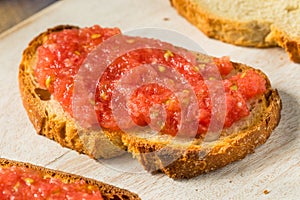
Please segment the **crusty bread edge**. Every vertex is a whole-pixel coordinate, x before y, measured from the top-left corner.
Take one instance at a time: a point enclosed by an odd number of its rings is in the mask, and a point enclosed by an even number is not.
[[[60,171],[51,169],[23,162],[15,161],[4,158],[0,158],[0,166],[3,167],[10,167],[12,166],[23,167],[31,169],[37,171],[42,174],[43,177],[50,177],[62,180],[65,183],[71,183],[82,180],[86,183],[97,187],[105,200],[121,199],[128,200],[140,199],[137,194],[131,192],[127,190],[116,187],[112,185],[108,184],[92,179],[77,175]]]
[[[190,23],[194,25],[209,37],[217,39],[222,41],[228,43],[241,46],[254,47],[262,48],[267,47],[279,46],[285,49],[289,56],[291,60],[297,63],[300,63],[300,43],[299,39],[290,37],[282,28],[277,27],[271,22],[260,20],[240,21],[223,18],[216,15],[202,8],[198,5],[192,0],[170,0],[172,6],[177,10],[179,14],[186,18]]]
[[[64,112],[62,107],[57,103],[56,107],[64,114],[59,114],[52,111],[51,110],[42,99],[50,97],[50,93],[46,90],[37,87],[37,83],[32,74],[32,66],[31,66],[36,58],[36,50],[46,40],[48,35],[53,32],[61,31],[65,29],[74,29],[79,27],[68,25],[62,25],[49,29],[34,38],[23,52],[22,59],[19,68],[19,74],[18,78],[19,82],[19,87],[24,107],[30,120],[32,123],[38,134],[42,135],[59,143],[64,147],[72,149],[96,159],[103,158],[109,158],[117,156],[125,152],[110,142],[110,141],[101,130],[99,131],[78,130],[81,128],[76,125],[75,121],[68,113]]]
[[[241,22],[219,17],[201,8],[192,0],[170,0],[172,6],[177,10],[179,14],[186,18],[187,20],[198,28],[209,37],[213,38],[229,43],[237,45],[253,47],[263,47],[276,46],[277,44],[273,41],[266,41],[265,39],[271,31],[270,28],[271,23],[266,21],[247,21]]]
[[[266,39],[268,41],[274,41],[281,47],[285,49],[285,50],[288,54],[291,60],[297,63],[300,63],[300,41],[298,37],[298,39],[290,37],[287,33],[280,28],[275,25],[272,25],[271,28],[271,32]]]
[[[147,171],[154,173],[160,171],[175,179],[191,178],[210,171],[218,169],[235,161],[240,160],[248,154],[253,152],[256,147],[266,142],[272,132],[276,127],[280,120],[280,114],[282,106],[281,100],[277,90],[272,89],[269,80],[266,75],[259,70],[255,69],[266,79],[267,90],[264,96],[265,102],[267,106],[261,121],[253,126],[246,130],[243,130],[237,134],[230,135],[218,141],[210,147],[196,146],[192,145],[188,148],[178,148],[166,145],[159,141],[154,141],[150,142],[143,138],[129,134],[122,134],[122,142],[128,147],[128,151],[134,154]],[[237,63],[233,63],[236,68],[249,68],[248,66]],[[170,164],[166,164],[171,159],[175,160]]]

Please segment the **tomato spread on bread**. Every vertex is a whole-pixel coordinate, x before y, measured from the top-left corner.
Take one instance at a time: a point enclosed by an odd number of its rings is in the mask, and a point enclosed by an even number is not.
[[[97,25],[94,26],[89,28],[75,29],[68,29],[50,34],[47,39],[40,48],[37,49],[38,58],[35,70],[35,76],[40,86],[47,88],[53,95],[57,101],[61,104],[65,111],[72,113],[72,96],[74,77],[77,73],[81,65],[88,54],[90,52],[98,45],[105,40],[117,34],[121,34],[119,28],[103,28]]]
[[[99,190],[94,186],[87,184],[83,181],[79,181],[72,183],[63,183],[60,179],[49,177],[43,177],[39,171],[23,167],[11,166],[13,167],[8,167],[0,168],[0,199],[55,199],[59,200],[68,199],[74,199],[99,200],[103,199],[101,194]]]
[[[222,78],[221,82],[224,90],[226,105],[224,127],[227,128],[244,117],[248,116],[250,112],[246,102],[257,95],[263,94],[266,90],[266,80],[254,70],[248,70],[242,73],[234,73],[230,75],[234,69],[228,57],[217,58],[213,58],[212,62],[201,66],[196,66],[176,53],[169,50],[161,49],[150,49],[139,49],[132,51],[120,56],[109,65],[100,79],[96,88],[95,99],[95,109],[100,126],[112,130],[120,130],[118,123],[113,114],[111,102],[116,84],[126,72],[134,69],[142,65],[154,63],[157,64],[153,68],[155,74],[162,74],[166,71],[166,67],[173,69],[180,73],[192,88],[195,94],[199,110],[199,115],[197,115],[198,125],[197,136],[204,135],[207,131],[211,121],[212,106],[207,80],[203,78],[203,72],[208,74],[213,70],[213,65],[217,67]],[[102,28],[98,26],[94,26],[89,28],[66,30],[59,32],[51,33],[43,45],[38,48],[38,61],[35,71],[35,75],[40,85],[48,89],[61,104],[66,112],[72,113],[72,89],[75,75],[87,55],[102,42],[110,37],[120,33],[119,29]],[[171,90],[156,83],[151,83],[138,88],[132,93],[126,106],[132,122],[124,123],[126,128],[130,129],[136,125],[145,126],[150,124],[161,133],[175,136],[180,128],[181,118],[181,104]],[[165,118],[161,118],[159,112],[157,114],[150,109],[159,104],[164,108]],[[189,104],[190,96],[189,91],[183,90],[176,95],[182,96],[184,103]],[[135,79],[142,79],[144,73],[135,73]],[[195,117],[192,108],[189,112],[189,116]],[[214,78],[212,75],[208,80],[213,82]],[[172,77],[169,84],[172,85]]]
[[[125,72],[144,65],[148,63],[154,63],[157,65],[147,67],[155,69],[139,72],[134,74],[134,79],[126,80],[126,85],[134,85],[137,80],[141,80],[147,74],[151,73],[160,78],[160,74],[166,73],[165,65],[181,73],[195,93],[197,99],[197,103],[200,110],[198,118],[198,124],[197,137],[207,132],[211,120],[212,105],[206,79],[205,81],[202,74],[213,74],[213,66],[207,63],[201,73],[199,73],[200,69],[189,62],[180,56],[168,50],[156,49],[139,49],[128,53],[118,58],[110,65],[104,73],[100,81],[96,90],[96,111],[99,123],[103,127],[112,130],[119,130],[119,125],[122,118],[121,116],[118,123],[114,118],[111,103],[116,84]],[[151,123],[151,127],[163,134],[168,134],[174,136],[178,133],[181,119],[181,103],[189,104],[191,92],[183,89],[175,94],[169,88],[176,84],[174,79],[171,76],[168,80],[168,88],[156,83],[147,84],[137,88],[131,95],[127,104],[128,111],[134,123],[123,123],[123,129],[129,129],[136,124],[140,126],[145,126]],[[246,101],[252,98],[259,94],[263,94],[266,90],[264,78],[253,70],[248,70],[247,72],[222,79],[225,92],[226,106],[226,114],[224,128],[229,127],[235,122],[249,115],[249,111]],[[217,66],[221,75],[225,77],[234,69],[228,57],[221,58],[215,58],[214,62]],[[166,114],[165,120],[161,118],[162,112],[158,110],[156,112],[150,109],[158,104],[162,105]],[[187,105],[187,116],[190,118],[196,117],[192,109]],[[190,131],[185,131],[185,135],[189,135]],[[209,79],[215,78],[210,75]],[[180,96],[180,101],[177,97]]]

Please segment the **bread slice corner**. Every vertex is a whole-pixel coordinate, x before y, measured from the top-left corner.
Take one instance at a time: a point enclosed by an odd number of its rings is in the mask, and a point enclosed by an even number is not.
[[[112,185],[108,184],[92,179],[77,175],[64,172],[47,168],[35,165],[28,163],[11,160],[4,158],[0,158],[0,168],[5,168],[14,166],[27,168],[35,171],[39,173],[44,177],[49,177],[53,178],[58,179],[65,183],[73,183],[77,181],[83,181],[88,184],[94,186],[99,189],[104,200],[139,200],[140,198],[138,195],[127,190],[116,187]]]

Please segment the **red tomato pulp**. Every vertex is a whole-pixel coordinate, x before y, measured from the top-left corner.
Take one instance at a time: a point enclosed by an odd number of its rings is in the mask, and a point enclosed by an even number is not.
[[[72,113],[72,99],[74,83],[74,78],[84,60],[87,56],[94,48],[105,40],[115,35],[120,34],[120,30],[117,28],[104,28],[96,25],[92,27],[80,29],[68,29],[50,34],[48,37],[46,42],[37,49],[38,57],[37,64],[35,70],[35,77],[37,77],[38,82],[41,86],[47,88],[52,93],[55,98],[63,107],[65,111]]]
[[[196,66],[180,55],[167,49],[144,48],[131,51],[122,55],[112,62],[105,70],[100,79],[96,88],[95,99],[95,109],[100,126],[112,130],[120,130],[118,123],[121,119],[115,119],[111,102],[115,88],[122,76],[131,70],[135,70],[141,66],[148,64],[154,74],[158,75],[164,73],[166,68],[170,68],[178,71],[191,87],[195,95],[199,110],[198,114],[194,114],[192,109],[186,113],[189,118],[197,117],[198,123],[197,135],[200,136],[206,133],[211,122],[212,110],[213,107],[210,96],[207,81],[213,82],[214,78],[210,73],[215,65],[223,78],[222,85],[224,87],[225,103],[226,105],[224,127],[229,127],[235,122],[249,115],[249,111],[246,101],[258,95],[264,93],[266,89],[265,80],[255,70],[249,70],[243,73],[239,73],[233,76],[229,75],[233,69],[233,67],[228,57],[215,58],[209,63],[205,63],[204,66]],[[72,100],[74,77],[78,71],[83,61],[91,51],[97,47],[103,41],[108,39],[112,36],[120,33],[118,29],[105,29],[95,25],[94,27],[77,30],[67,30],[51,34],[45,44],[38,48],[38,63],[35,72],[37,78],[40,85],[48,88],[56,100],[58,100],[66,111],[72,114]],[[136,125],[145,126],[151,124],[153,128],[157,129],[163,134],[176,135],[181,125],[182,113],[181,104],[182,99],[186,104],[190,104],[190,93],[185,89],[174,94],[172,90],[156,83],[151,83],[138,88],[130,94],[126,94],[128,102],[122,107],[125,107],[132,120],[123,122],[123,128],[130,129]],[[156,105],[161,105],[165,113],[165,117],[161,117],[161,110],[156,111],[152,109]],[[143,79],[143,70],[135,72],[135,80]],[[209,81],[202,77],[203,73],[209,74]],[[170,83],[175,81],[170,76]],[[183,98],[178,99],[179,96]]]
[[[0,199],[57,199],[55,200],[74,199],[99,200],[103,199],[99,190],[94,186],[86,184],[84,181],[80,181],[73,183],[63,183],[60,179],[43,177],[38,171],[33,170],[23,167],[14,167],[0,168]]]

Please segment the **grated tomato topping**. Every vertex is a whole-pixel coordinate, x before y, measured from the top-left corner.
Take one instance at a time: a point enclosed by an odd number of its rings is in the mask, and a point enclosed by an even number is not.
[[[60,179],[49,177],[43,177],[40,172],[29,168],[12,166],[10,167],[0,168],[0,199],[54,199],[58,200],[73,199],[98,200],[103,199],[101,194],[97,187],[88,184],[83,181],[79,181],[72,183],[63,183]]]
[[[199,115],[195,114],[192,108],[187,110],[187,116],[191,118],[197,117],[198,123],[197,137],[203,135],[207,132],[212,116],[212,104],[207,83],[202,76],[204,74],[213,74],[212,66],[217,66],[218,70],[222,77],[222,84],[224,88],[226,105],[224,128],[229,127],[235,122],[249,115],[250,112],[246,102],[250,99],[258,95],[263,94],[266,90],[266,80],[258,73],[253,69],[231,76],[230,73],[234,70],[229,57],[213,58],[212,62],[207,63],[203,66],[195,66],[181,56],[168,50],[156,49],[139,49],[125,54],[121,56],[108,66],[98,83],[95,96],[95,109],[100,127],[107,128],[113,130],[121,130],[118,124],[122,123],[123,128],[130,129],[136,125],[145,126],[149,125],[163,134],[176,135],[181,125],[181,103],[177,97],[183,97],[184,101],[188,104],[190,95],[184,90],[175,94],[169,89],[158,84],[149,84],[136,89],[132,94],[128,94],[126,108],[132,120],[127,122],[126,119],[115,119],[111,103],[113,92],[117,83],[125,73],[138,67],[145,64],[158,63],[158,66],[152,67],[156,74],[162,74],[165,70],[165,66],[172,68],[181,74],[194,91],[199,109]],[[39,83],[42,87],[47,88],[60,103],[66,111],[72,114],[72,101],[74,78],[84,60],[91,51],[97,47],[103,41],[117,34],[120,34],[120,30],[116,28],[102,28],[99,26],[95,26],[88,28],[66,30],[50,34],[46,42],[38,48],[38,61],[35,71],[35,75]],[[149,72],[136,72],[134,80],[144,79],[141,77]],[[165,116],[160,108],[155,112],[154,105],[160,105],[164,108]],[[170,78],[169,84],[175,81]],[[212,82],[214,81],[214,77],[210,77]]]

